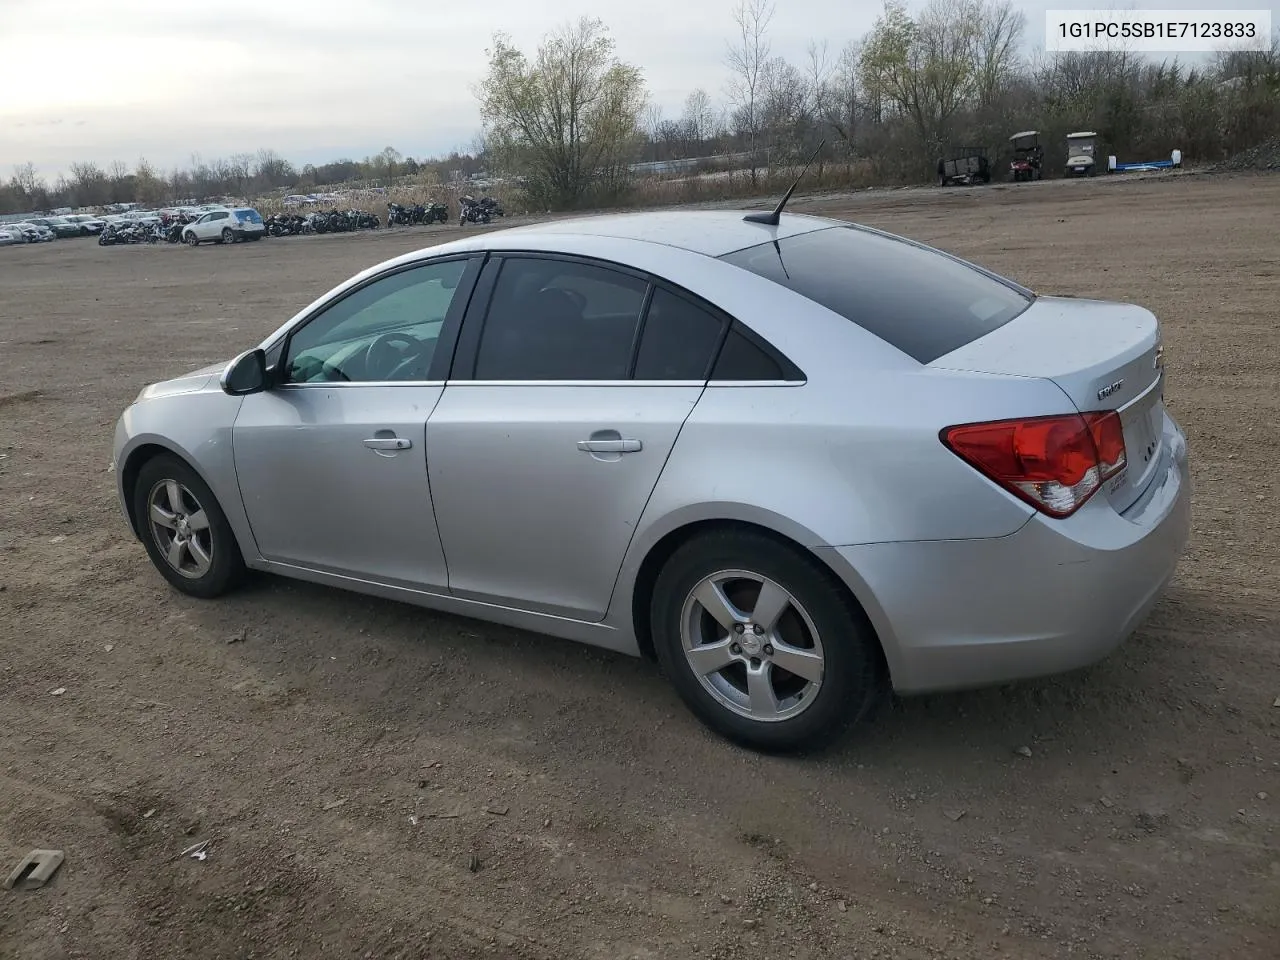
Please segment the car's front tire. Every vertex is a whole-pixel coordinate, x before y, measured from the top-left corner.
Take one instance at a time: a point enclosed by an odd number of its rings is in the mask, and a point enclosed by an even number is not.
[[[188,232],[184,238],[186,244],[194,248],[198,246],[200,241],[194,232]]]
[[[188,464],[173,455],[161,454],[146,462],[139,471],[132,493],[134,512],[140,536],[152,562],[169,583],[183,593],[205,599],[217,597],[236,586],[244,577],[246,568],[236,540],[225,515],[210,488]]]
[[[759,750],[783,752],[818,749],[838,739],[848,727],[868,714],[880,692],[883,673],[877,639],[865,615],[830,572],[812,555],[760,533],[742,530],[699,535],[676,549],[657,577],[650,610],[652,636],[658,660],[686,704],[707,726],[734,742]]]

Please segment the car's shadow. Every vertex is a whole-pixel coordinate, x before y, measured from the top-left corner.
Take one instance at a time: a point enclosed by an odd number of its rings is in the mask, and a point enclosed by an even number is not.
[[[284,673],[309,697],[334,697],[336,710],[396,717],[402,723],[514,741],[527,737],[545,750],[560,741],[576,737],[575,752],[608,763],[624,755],[634,762],[651,746],[655,765],[673,748],[673,738],[690,738],[704,749],[719,741],[692,719],[653,663],[568,641],[306,583],[258,575],[232,595],[214,603],[195,603],[192,613],[212,635],[244,633],[237,656],[267,672]],[[758,758],[757,762],[800,763],[831,773],[847,769],[866,770],[882,765],[947,771],[966,781],[966,769],[994,758],[1099,753],[1122,744],[1124,754],[1141,753],[1143,732],[1165,722],[1209,682],[1195,639],[1213,633],[1223,611],[1206,596],[1175,588],[1144,626],[1108,660],[1076,673],[987,689],[908,697],[886,696],[869,719],[828,750],[795,758]],[[729,756],[750,753],[724,742],[720,748]],[[323,684],[307,680],[320,670],[326,675]],[[574,720],[590,723],[590,736]]]

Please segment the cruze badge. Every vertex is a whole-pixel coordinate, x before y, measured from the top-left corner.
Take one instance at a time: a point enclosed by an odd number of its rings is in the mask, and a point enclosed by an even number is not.
[[[1122,387],[1125,379],[1122,378],[1098,390],[1097,395],[1097,400],[1103,400],[1115,393]]]

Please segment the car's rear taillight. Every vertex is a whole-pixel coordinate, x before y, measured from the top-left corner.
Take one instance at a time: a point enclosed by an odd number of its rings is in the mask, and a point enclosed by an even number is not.
[[[1074,514],[1108,479],[1123,470],[1127,462],[1122,424],[1118,413],[1109,411],[955,425],[941,430],[940,437],[946,446],[996,483],[1048,515],[1059,518]]]

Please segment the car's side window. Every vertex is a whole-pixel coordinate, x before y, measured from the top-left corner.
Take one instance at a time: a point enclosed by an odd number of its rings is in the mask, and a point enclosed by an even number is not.
[[[658,287],[653,294],[645,319],[633,377],[638,380],[702,380],[706,378],[723,330],[723,323],[720,318],[686,299]]]
[[[502,263],[481,331],[474,373],[475,380],[626,380],[635,336],[648,286],[645,280],[608,268],[570,260],[530,257],[510,257]]]
[[[789,379],[781,364],[747,336],[734,324],[725,340],[711,377],[712,381],[779,381]]]
[[[290,337],[285,353],[283,383],[421,381],[427,379],[441,329],[468,264],[465,258],[420,265],[383,277],[353,292],[322,312]]]

